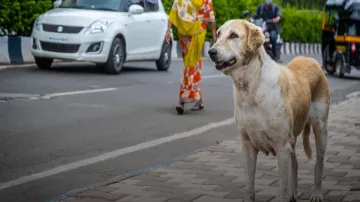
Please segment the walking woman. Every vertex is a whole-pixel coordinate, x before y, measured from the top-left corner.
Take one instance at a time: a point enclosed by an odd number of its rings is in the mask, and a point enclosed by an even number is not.
[[[206,32],[206,24],[208,23],[211,29],[213,41],[216,41],[216,32],[215,17],[211,0],[175,0],[169,15],[169,22],[166,36],[166,40],[169,44],[171,32],[170,31],[172,26],[176,27],[178,31],[179,41],[182,51],[182,56],[184,65],[182,82],[180,88],[178,105],[176,107],[177,112],[181,115],[184,111],[184,103],[195,103],[190,110],[201,110],[204,106],[204,99],[200,87],[202,63],[201,59],[202,55],[202,50],[204,45]]]

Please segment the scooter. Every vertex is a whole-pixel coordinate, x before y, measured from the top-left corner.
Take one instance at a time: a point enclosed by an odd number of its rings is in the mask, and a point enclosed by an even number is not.
[[[283,43],[279,33],[277,43],[277,54],[279,58],[275,58],[275,57],[272,52],[272,45],[270,42],[270,34],[268,30],[267,24],[271,24],[272,23],[272,19],[266,20],[265,21],[261,18],[256,20],[252,20],[250,17],[250,22],[261,28],[262,31],[265,37],[265,41],[264,46],[266,53],[274,60],[280,62],[280,50]],[[245,17],[250,15],[250,11],[246,10],[245,12],[244,10],[242,17]]]

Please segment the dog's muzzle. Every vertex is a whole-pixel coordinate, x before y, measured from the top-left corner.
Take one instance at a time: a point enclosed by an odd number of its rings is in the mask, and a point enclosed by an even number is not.
[[[217,57],[217,50],[214,48],[210,48],[208,52],[210,58],[213,62],[217,62],[218,58]]]
[[[210,58],[215,64],[216,69],[218,70],[222,70],[226,68],[235,64],[236,62],[236,58],[233,58],[227,61],[220,61],[218,57],[218,53],[216,49],[214,48],[210,48],[208,52]]]

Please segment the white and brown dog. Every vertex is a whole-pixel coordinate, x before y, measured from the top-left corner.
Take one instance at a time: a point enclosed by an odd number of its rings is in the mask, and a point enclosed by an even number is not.
[[[315,136],[316,150],[316,159],[314,189],[310,201],[315,202],[323,201],[321,189],[324,165],[324,158],[327,142],[327,123],[330,103],[328,81],[319,63],[313,59],[299,56],[292,60],[286,67],[274,62],[266,53],[263,47],[265,37],[258,27],[245,20],[229,20],[217,30],[217,41],[208,52],[217,69],[230,76],[233,81],[234,111],[235,124],[242,138],[242,149],[245,157],[246,193],[245,202],[254,202],[255,198],[254,184],[258,151],[277,156],[280,182],[280,202],[296,201],[297,196],[298,166],[295,151],[297,137],[302,133],[304,150],[307,157],[311,160],[312,154],[309,137],[311,127]]]

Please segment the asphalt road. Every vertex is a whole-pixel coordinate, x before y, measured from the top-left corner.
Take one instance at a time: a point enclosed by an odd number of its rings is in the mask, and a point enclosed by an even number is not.
[[[220,122],[233,116],[232,81],[217,71],[209,60],[204,60],[202,87],[205,99],[205,110],[198,112],[187,111],[183,116],[177,115],[175,109],[182,71],[182,62],[178,60],[173,62],[169,72],[159,72],[155,70],[155,65],[149,62],[129,64],[122,74],[113,76],[103,74],[91,65],[58,65],[50,71],[39,70],[35,67],[0,69],[0,202],[50,201],[54,197],[71,190],[109,179],[115,176],[173,159],[179,156],[226,139],[237,137],[233,125],[217,126],[206,124]],[[344,99],[344,95],[360,89],[358,72],[354,72],[350,77],[343,79],[328,76],[333,102]],[[212,130],[203,133],[191,130],[204,125]],[[166,140],[167,143],[157,145],[163,137],[177,137],[173,140]],[[283,56],[284,63],[289,62],[294,56]],[[117,151],[114,158],[106,159],[111,151]],[[158,146],[147,148],[149,144]],[[130,147],[144,142],[148,143]],[[314,56],[317,60],[320,56]],[[130,151],[135,148],[135,152]]]

